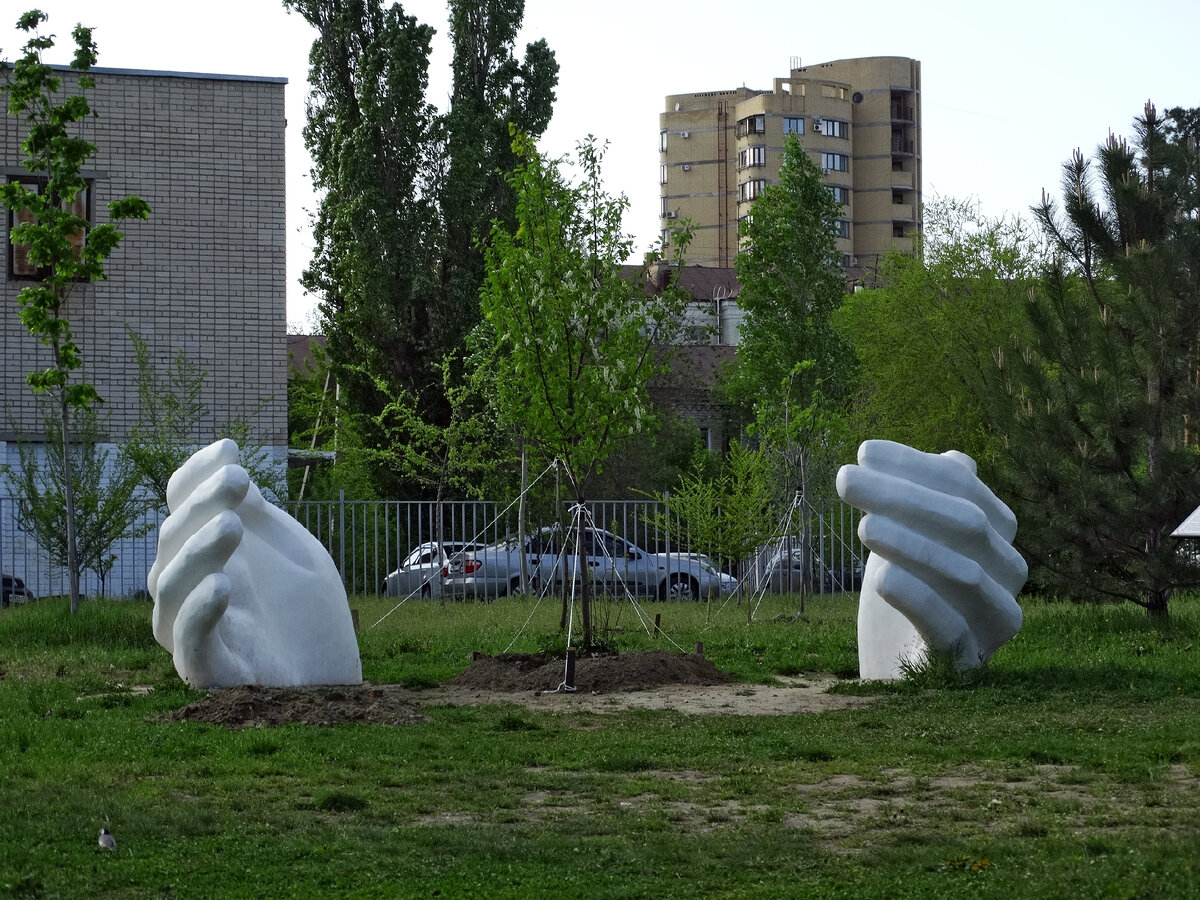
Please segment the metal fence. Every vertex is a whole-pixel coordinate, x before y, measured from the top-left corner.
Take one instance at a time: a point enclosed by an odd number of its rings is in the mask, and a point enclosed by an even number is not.
[[[158,529],[164,517],[157,510],[148,510],[134,525],[132,533],[138,536],[119,539],[110,549],[115,558],[102,583],[97,573],[88,571],[81,576],[80,591],[87,596],[134,596],[145,593],[147,575],[156,555]],[[21,578],[29,592],[38,597],[68,594],[69,581],[65,567],[55,565],[32,537],[17,526],[16,501],[8,497],[0,497],[0,572]]]
[[[322,543],[335,563],[349,595],[379,593],[387,575],[399,566],[411,549],[429,541],[457,541],[489,545],[517,532],[516,504],[502,507],[491,501],[359,501],[342,499],[288,502],[284,507]],[[761,550],[745,560],[713,559],[724,571],[760,584],[763,569],[772,565],[773,552],[783,548],[781,577],[773,589],[799,592],[804,587],[816,594],[853,588],[867,555],[855,532],[860,513],[837,499],[800,504],[789,519],[786,537],[779,534],[780,519],[764,519]],[[591,522],[622,537],[646,551],[664,553],[696,553],[685,527],[671,526],[664,505],[656,501],[592,501],[586,505]],[[0,496],[0,571],[22,578],[34,596],[60,595],[67,592],[66,568],[53,565],[31,537],[16,527],[14,500]],[[160,514],[152,510],[139,525],[140,536],[117,541],[112,550],[117,558],[102,587],[108,596],[136,596],[146,592],[146,577],[156,555]],[[102,584],[94,573],[86,573],[80,587],[87,596],[99,596]],[[528,533],[555,523],[536,518],[525,524]],[[564,504],[560,521],[570,523],[574,511]]]

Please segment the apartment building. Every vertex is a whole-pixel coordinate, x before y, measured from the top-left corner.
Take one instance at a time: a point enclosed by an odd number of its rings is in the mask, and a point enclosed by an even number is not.
[[[849,277],[858,277],[891,249],[911,250],[913,233],[919,228],[922,184],[920,62],[906,57],[866,57],[803,66],[793,58],[788,76],[775,79],[771,90],[740,88],[668,96],[659,123],[661,226],[666,233],[674,220],[690,219],[696,230],[686,261],[692,265],[731,267],[738,250],[738,222],[750,214],[755,199],[767,185],[777,182],[784,139],[791,134],[821,167],[827,184],[842,203],[844,214],[838,224],[837,245]]]
[[[79,201],[80,211],[95,223],[107,221],[108,202],[134,193],[153,208],[149,221],[123,223],[124,240],[106,263],[107,280],[79,285],[65,309],[83,356],[82,378],[93,384],[104,399],[102,424],[111,447],[123,441],[140,416],[134,352],[125,326],[142,334],[163,372],[181,349],[206,376],[201,399],[212,415],[196,439],[208,439],[215,424],[241,418],[254,424],[257,439],[283,462],[287,449],[284,101],[286,79],[96,68],[89,102],[99,117],[82,122],[82,135],[98,148],[83,170],[90,187]],[[9,237],[15,216],[5,210],[0,315],[0,465],[17,463],[16,439],[35,444],[45,438],[42,418],[25,375],[50,363],[50,350],[28,334],[18,318],[17,292],[39,276]],[[36,185],[39,177],[23,168],[20,144],[28,132],[23,119],[0,115],[0,176]],[[22,535],[12,528],[10,502],[0,502],[0,569],[22,575],[40,594],[57,588],[29,575],[36,566],[11,556],[22,551]],[[109,590],[144,588],[144,570]],[[77,84],[74,72],[61,71],[65,90]]]

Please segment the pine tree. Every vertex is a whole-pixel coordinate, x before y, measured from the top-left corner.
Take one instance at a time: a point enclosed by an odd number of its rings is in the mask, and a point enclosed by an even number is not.
[[[1200,218],[1195,185],[1200,164],[1194,140],[1176,130],[1148,102],[1132,143],[1112,136],[1098,149],[1094,164],[1077,151],[1064,166],[1062,207],[1046,196],[1034,211],[1057,256],[1027,304],[1030,340],[998,358],[1002,390],[997,394],[996,421],[1004,437],[1007,462],[1005,485],[1023,523],[1018,539],[1043,583],[1078,598],[1127,600],[1144,607],[1151,616],[1166,616],[1171,590],[1200,583],[1198,568],[1168,535],[1200,501],[1200,459],[1195,428],[1200,420]]]

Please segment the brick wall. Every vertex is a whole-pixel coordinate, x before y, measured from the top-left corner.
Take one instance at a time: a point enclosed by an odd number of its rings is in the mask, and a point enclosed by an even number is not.
[[[90,101],[99,118],[86,122],[83,134],[99,148],[85,170],[93,178],[93,221],[106,222],[108,201],[130,194],[140,195],[153,208],[149,221],[125,223],[123,242],[107,263],[108,281],[81,286],[67,310],[85,362],[84,375],[104,397],[110,438],[119,442],[139,418],[132,347],[124,329],[127,322],[145,338],[163,367],[181,347],[207,375],[204,397],[213,419],[200,439],[210,438],[212,425],[233,418],[251,419],[263,444],[286,447],[286,430],[284,80],[98,69]],[[22,283],[4,278],[0,309],[0,439],[41,434],[42,424],[24,376],[35,366],[48,363],[49,352],[28,335],[18,319],[15,297]],[[19,144],[26,134],[23,122],[8,114],[0,120],[0,164],[6,177],[22,172]],[[7,215],[0,250],[7,256]],[[64,83],[75,83],[64,71]]]

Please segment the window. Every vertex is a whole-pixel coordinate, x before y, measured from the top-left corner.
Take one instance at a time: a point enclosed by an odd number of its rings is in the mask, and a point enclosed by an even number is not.
[[[906,231],[906,224],[903,222],[893,222],[893,238],[903,238],[907,236]]]
[[[765,155],[765,147],[759,146],[740,149],[738,156],[738,168],[741,169],[749,167],[760,167],[765,166],[766,162]]]
[[[849,156],[842,154],[823,152],[821,155],[821,166],[823,170],[844,172],[849,171]]]
[[[814,126],[814,131],[819,131],[820,134],[827,136],[845,139],[849,138],[849,125],[846,121],[823,118]]]
[[[706,427],[702,427],[699,429],[700,433],[701,445],[704,450],[710,451],[714,449],[712,431]]]
[[[11,236],[13,227],[33,221],[33,214],[27,211],[9,211],[8,218],[9,239],[8,254],[8,278],[13,279],[37,279],[45,277],[47,273],[45,269],[40,269],[29,260],[27,245],[12,243]],[[71,214],[90,222],[91,214],[91,181],[79,192],[66,210]],[[26,189],[39,193],[45,189],[45,179],[19,177],[10,179],[10,182],[20,182]],[[77,255],[81,252],[86,233],[77,232],[68,238]]]
[[[835,224],[835,233],[837,237],[844,238],[850,238],[850,222],[845,219],[838,219]]]
[[[660,184],[667,184],[667,165],[660,165]]]
[[[737,126],[737,135],[740,137],[752,134],[763,134],[765,131],[765,116],[760,114],[744,118],[738,121]]]
[[[829,188],[835,200],[839,203],[843,205],[849,204],[850,200],[850,190],[844,186],[830,185]]]
[[[660,133],[659,148],[660,152],[666,152],[667,148],[667,131],[663,129]]]
[[[804,119],[801,117],[784,117],[783,122],[783,131],[784,135],[794,134],[799,135],[804,135]]]
[[[766,179],[756,179],[744,182],[739,185],[739,202],[745,202],[753,200],[761,194],[766,185]]]

